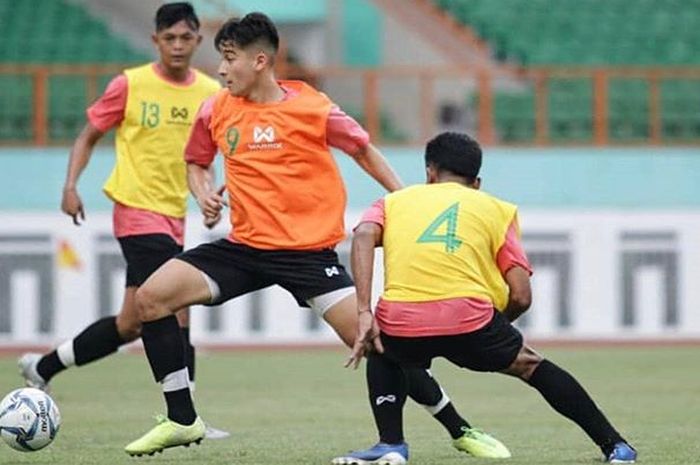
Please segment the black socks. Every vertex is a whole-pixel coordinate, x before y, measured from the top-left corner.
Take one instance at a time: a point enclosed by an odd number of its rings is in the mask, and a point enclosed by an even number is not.
[[[168,417],[175,422],[186,425],[192,424],[196,418],[196,414],[192,401],[188,384],[188,376],[185,364],[185,349],[183,340],[176,317],[172,315],[161,319],[144,323],[142,331],[142,340],[155,380],[162,383],[168,411]]]
[[[67,368],[61,361],[59,358],[56,350],[55,350],[41,358],[37,365],[37,373],[48,383],[53,376]]]
[[[194,383],[195,380],[195,350],[194,346],[190,343],[190,331],[188,327],[180,327],[180,331],[185,349],[185,363],[188,370],[189,380]]]
[[[73,343],[76,365],[81,366],[116,352],[124,342],[119,335],[117,329],[115,316],[111,316],[100,319],[88,327],[74,339]]]
[[[616,431],[585,390],[574,377],[561,368],[547,360],[543,360],[533,373],[528,383],[537,390],[556,411],[578,424],[595,443],[600,446],[606,456],[611,452],[614,444],[623,440],[620,434]]]
[[[102,358],[116,352],[124,343],[117,330],[115,315],[101,319],[91,324],[72,340],[62,344],[62,350],[72,352],[68,358],[78,366],[84,365]],[[59,357],[58,349],[42,357],[37,366],[37,372],[48,383],[53,376],[73,364],[72,363],[64,364]],[[62,352],[65,359],[66,354]]]
[[[432,377],[428,370],[417,368],[403,368],[406,377],[408,396],[417,403],[421,405],[445,427],[453,439],[460,437],[464,434],[462,427],[470,428],[470,424],[460,416],[446,394],[440,387],[436,380]]]
[[[403,407],[406,397],[406,381],[403,370],[398,366],[381,355],[372,353],[367,356],[366,373],[370,403],[379,434],[379,441],[390,444],[397,444],[404,442],[403,429]]]

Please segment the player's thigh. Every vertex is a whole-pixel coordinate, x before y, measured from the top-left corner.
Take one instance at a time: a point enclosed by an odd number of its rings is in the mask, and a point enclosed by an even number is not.
[[[187,263],[199,270],[201,276],[209,287],[209,298],[204,302],[197,302],[207,305],[218,305],[232,298],[273,285],[274,281],[265,277],[260,271],[261,261],[259,257],[260,251],[240,244],[235,244],[225,239],[203,244],[178,255],[177,259]]]
[[[516,359],[523,345],[523,338],[520,332],[508,322],[506,318],[496,310],[492,319],[487,325],[480,329],[469,333],[452,336],[445,336],[441,338],[442,345],[440,349],[441,355],[461,367],[476,371],[498,372],[507,369]]]
[[[392,336],[382,332],[380,335],[381,341],[384,348],[384,356],[400,366],[406,370],[426,370],[430,368],[432,361],[438,351],[434,342],[435,337],[408,337]]]
[[[200,270],[185,261],[176,258],[170,260],[153,273],[137,291],[137,304],[140,316],[142,321],[150,321],[164,317],[190,305],[206,303],[211,300],[211,292],[208,283]]]
[[[353,347],[357,333],[357,324],[358,320],[356,295],[353,288],[351,288],[351,293],[346,296],[331,306],[321,313],[322,317],[333,329],[348,347]]]
[[[127,265],[126,274],[126,287],[139,287],[161,266],[169,260],[182,252],[183,248],[170,236],[166,234],[140,234],[118,238],[121,249]]]
[[[137,287],[131,286],[125,288],[124,299],[120,311],[116,317],[116,322],[117,330],[121,338],[126,342],[134,340],[140,337],[142,325],[136,303],[136,295]]]
[[[263,254],[262,271],[272,280],[290,292],[302,307],[309,307],[320,317],[324,319],[335,329],[346,344],[352,345],[357,315],[354,284],[344,267],[339,261],[337,253],[333,250],[328,249],[320,251],[279,251]]]

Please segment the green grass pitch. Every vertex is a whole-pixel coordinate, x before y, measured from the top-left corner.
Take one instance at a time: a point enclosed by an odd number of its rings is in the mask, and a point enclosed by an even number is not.
[[[196,400],[201,416],[213,425],[232,431],[230,440],[204,442],[198,447],[171,449],[153,457],[129,458],[123,451],[123,446],[153,425],[152,416],[164,410],[158,387],[153,383],[143,354],[121,354],[99,363],[65,373],[54,380],[52,395],[60,407],[64,423],[55,442],[48,449],[34,453],[20,453],[0,444],[0,464],[120,464],[295,465],[328,464],[331,458],[348,450],[373,445],[376,435],[366,399],[363,370],[355,372],[341,368],[347,353],[341,350],[293,350],[285,351],[240,351],[199,355]],[[682,465],[700,463],[700,347],[653,347],[544,349],[544,354],[576,375],[621,432],[640,450],[640,463]],[[461,412],[473,423],[500,438],[514,454],[507,464],[591,464],[599,460],[598,450],[573,423],[555,414],[533,389],[514,379],[494,374],[480,374],[463,371],[438,360],[433,369]],[[447,434],[427,413],[409,401],[406,408],[405,431],[411,450],[411,464],[442,465],[494,463],[465,456],[452,449]],[[3,395],[20,385],[14,357],[0,357],[0,389]]]

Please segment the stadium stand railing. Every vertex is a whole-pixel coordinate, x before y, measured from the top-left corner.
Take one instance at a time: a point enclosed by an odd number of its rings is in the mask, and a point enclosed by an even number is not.
[[[449,78],[469,84],[473,90],[464,103],[464,108],[472,117],[463,129],[475,132],[485,144],[547,145],[690,144],[700,144],[700,68],[605,68],[535,67],[521,71],[519,88],[495,92],[500,76],[496,73],[455,68],[394,67],[373,69],[323,68],[304,68],[303,75],[322,88],[330,80],[349,80],[361,88],[362,101],[337,102],[364,123],[374,140],[380,143],[420,144],[438,129],[436,88],[442,80]],[[4,145],[41,145],[65,143],[73,139],[84,123],[84,108],[97,97],[111,77],[123,69],[123,65],[0,65],[0,143]],[[395,85],[401,81],[413,82],[418,90],[415,99],[416,131],[401,130],[385,112],[386,88],[381,84],[390,82]],[[284,71],[298,76],[301,72],[288,67]]]

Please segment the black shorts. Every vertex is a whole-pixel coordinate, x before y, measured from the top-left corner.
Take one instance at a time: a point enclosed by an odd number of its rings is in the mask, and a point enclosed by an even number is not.
[[[220,294],[210,305],[217,305],[238,296],[276,284],[290,292],[301,306],[308,306],[306,300],[337,290],[353,286],[353,282],[349,275],[341,264],[335,251],[331,249],[316,251],[270,250],[257,249],[241,244],[235,244],[225,238],[213,242],[204,244],[180,254],[177,258],[194,266],[211,278],[219,286]]]
[[[495,311],[492,319],[485,327],[473,332],[447,336],[403,337],[390,336],[382,332],[381,339],[385,349],[385,355],[390,359],[403,366],[429,368],[433,358],[443,357],[458,366],[472,370],[492,372],[501,371],[510,366],[515,359],[523,344],[523,338],[520,332],[499,312]]]
[[[166,234],[145,234],[118,238],[122,252],[127,264],[126,275],[126,287],[141,286],[149,276],[163,264],[183,251],[183,247],[177,244],[173,238]]]

